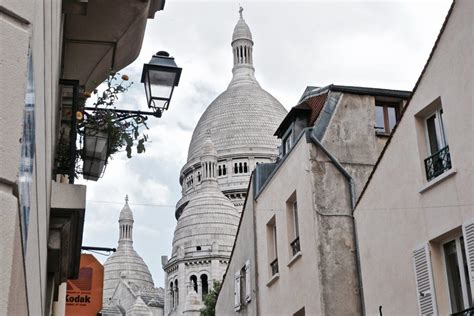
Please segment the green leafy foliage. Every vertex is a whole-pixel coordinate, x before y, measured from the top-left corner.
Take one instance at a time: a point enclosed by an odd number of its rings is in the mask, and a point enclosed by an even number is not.
[[[203,300],[205,307],[199,312],[201,312],[201,316],[215,316],[215,308],[217,301],[218,296],[221,288],[221,282],[217,281],[213,281],[213,286],[209,293],[205,295]]]

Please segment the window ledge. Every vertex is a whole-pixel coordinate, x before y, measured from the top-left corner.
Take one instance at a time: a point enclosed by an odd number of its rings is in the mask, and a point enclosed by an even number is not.
[[[392,134],[385,132],[377,131],[375,132],[376,136],[387,137],[388,137]]]
[[[287,265],[287,267],[290,267],[295,262],[302,256],[302,252],[300,251],[298,251],[290,260]]]
[[[275,282],[279,279],[279,273],[277,273],[273,275],[267,283],[266,286],[269,287]]]
[[[451,169],[435,178],[425,184],[419,189],[419,193],[423,193],[439,183],[443,181],[448,178],[449,178],[457,173],[457,171],[455,168],[451,168]]]

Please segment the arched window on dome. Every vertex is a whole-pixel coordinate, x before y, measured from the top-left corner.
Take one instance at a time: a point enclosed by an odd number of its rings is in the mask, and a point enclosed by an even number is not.
[[[234,174],[237,174],[238,172],[238,165],[236,162],[234,165]]]
[[[169,288],[169,298],[171,309],[174,309],[175,304],[174,297],[174,289],[173,282],[171,282]]]
[[[174,290],[175,296],[175,305],[177,306],[179,303],[179,295],[178,280],[175,280],[175,286]]]
[[[223,165],[223,175],[226,175],[226,165]]]
[[[202,274],[200,277],[201,281],[202,291],[202,299],[204,300],[205,295],[209,294],[208,293],[209,286],[208,285],[208,276],[206,274]]]
[[[248,169],[247,162],[244,162],[244,173],[247,173],[248,171]]]
[[[222,167],[220,166],[218,166],[218,176],[222,176]]]
[[[198,182],[201,182],[201,173],[199,172],[198,171],[197,176]]]
[[[198,290],[197,277],[196,275],[191,275],[190,280],[190,285],[195,292],[199,291]]]
[[[239,164],[239,173],[242,173],[243,171],[243,167],[241,161]]]

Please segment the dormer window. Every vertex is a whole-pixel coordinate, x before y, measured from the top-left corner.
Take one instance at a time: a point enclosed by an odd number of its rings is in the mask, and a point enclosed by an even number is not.
[[[400,117],[399,116],[399,103],[393,103],[387,102],[377,101],[375,107],[375,129],[377,134],[389,135],[398,122]]]
[[[290,127],[287,132],[285,134],[282,139],[282,147],[283,151],[282,152],[283,156],[287,154],[290,150],[292,146],[292,130]]]
[[[399,112],[400,107],[398,103],[395,103],[378,101],[375,104],[375,131],[377,134],[388,135],[392,132],[393,129],[400,119],[400,110]]]

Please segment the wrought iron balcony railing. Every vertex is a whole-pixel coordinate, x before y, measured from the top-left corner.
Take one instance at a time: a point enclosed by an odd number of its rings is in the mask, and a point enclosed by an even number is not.
[[[474,314],[474,307],[471,307],[462,311],[451,314],[451,316],[473,316]]]
[[[295,256],[301,250],[300,247],[300,241],[299,236],[295,238],[290,244],[292,251],[293,256]]]
[[[278,265],[278,259],[276,258],[275,260],[270,263],[271,268],[272,276],[278,273],[279,272]]]
[[[429,181],[435,178],[451,168],[451,159],[448,145],[431,156],[425,159],[424,164],[425,162],[425,167],[427,179]]]

